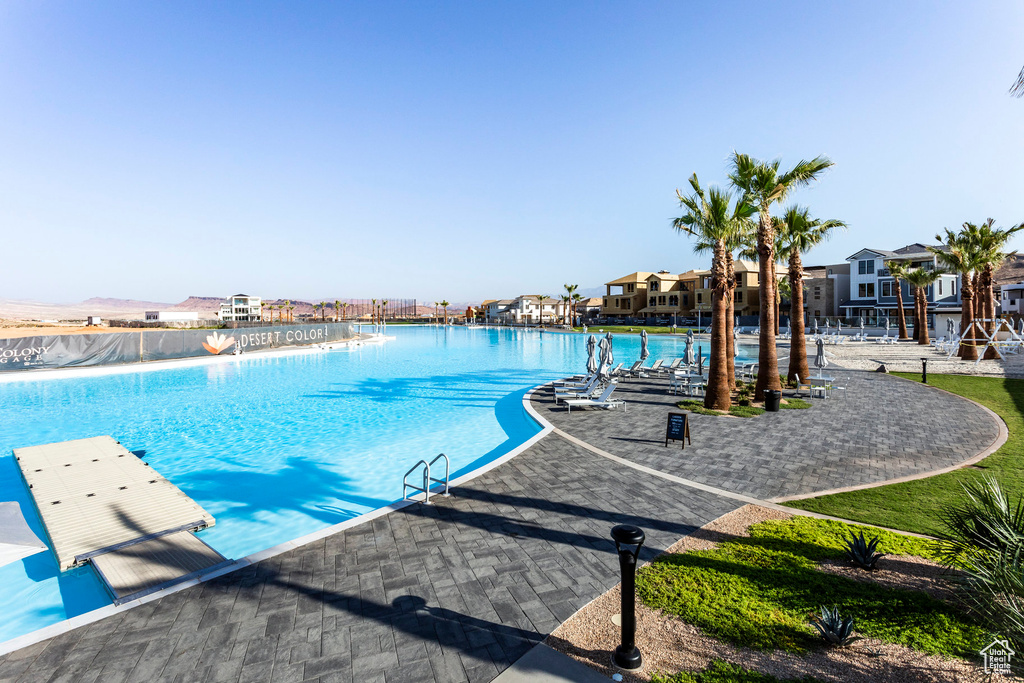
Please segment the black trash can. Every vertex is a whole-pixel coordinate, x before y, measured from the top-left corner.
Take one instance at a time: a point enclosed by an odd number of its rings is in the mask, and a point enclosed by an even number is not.
[[[775,390],[764,390],[765,404],[765,410],[771,412],[778,412],[780,409],[781,391]]]

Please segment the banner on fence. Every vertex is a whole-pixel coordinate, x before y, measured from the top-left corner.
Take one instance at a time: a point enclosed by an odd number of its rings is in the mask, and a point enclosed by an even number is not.
[[[0,340],[0,372],[13,370],[91,366],[231,354],[237,349],[244,352],[280,347],[335,342],[353,338],[355,333],[353,323],[323,323],[314,325],[300,325],[228,330],[152,330],[105,334],[51,335]]]

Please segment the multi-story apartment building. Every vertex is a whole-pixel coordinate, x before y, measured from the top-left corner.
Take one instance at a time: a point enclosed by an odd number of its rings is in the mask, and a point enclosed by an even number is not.
[[[877,324],[885,318],[895,319],[897,315],[895,282],[885,265],[886,261],[897,261],[908,262],[911,267],[921,267],[932,271],[938,267],[935,255],[927,249],[926,245],[915,243],[893,251],[874,249],[862,249],[846,259],[850,262],[850,299],[840,307],[850,319],[864,318],[867,325]],[[942,274],[938,280],[927,288],[929,326],[938,329],[943,329],[947,317],[959,318],[961,310],[959,279],[957,274]],[[913,300],[909,284],[904,281],[901,285],[904,312],[909,322],[913,319],[914,311]]]
[[[999,287],[998,303],[999,307],[999,313],[1008,315],[1013,314],[1020,316],[1024,311],[1024,282],[1011,284],[1004,284]]]
[[[222,322],[253,322],[261,320],[262,310],[261,298],[242,294],[235,294],[220,305],[219,317]]]
[[[803,281],[805,310],[808,320],[843,316],[842,306],[848,302],[850,297],[850,263],[822,266],[809,266],[804,269]]]
[[[744,317],[751,316],[758,316],[760,311],[759,288],[759,271],[757,262],[737,260],[733,263],[736,276],[736,287],[734,293],[734,301],[735,315]],[[710,315],[712,308],[711,276],[710,271],[699,271],[700,275],[698,286],[695,310],[700,312],[701,316]],[[784,278],[788,271],[784,266],[776,265],[776,275],[778,279]]]
[[[601,312],[602,316],[617,317],[636,317],[647,305],[647,278],[655,273],[640,271],[606,283],[606,293],[603,298]]]
[[[521,295],[513,300],[489,300],[484,303],[486,321],[491,323],[522,324],[556,323],[562,321],[564,316],[568,315],[569,308],[560,300],[548,297],[541,301],[538,295]]]

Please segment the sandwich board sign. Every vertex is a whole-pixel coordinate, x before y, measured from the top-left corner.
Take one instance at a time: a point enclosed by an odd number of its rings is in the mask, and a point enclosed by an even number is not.
[[[679,441],[681,444],[681,449],[685,449],[686,442],[690,442],[690,433],[687,413],[669,413],[667,420],[665,443],[666,448],[669,444],[669,441]]]

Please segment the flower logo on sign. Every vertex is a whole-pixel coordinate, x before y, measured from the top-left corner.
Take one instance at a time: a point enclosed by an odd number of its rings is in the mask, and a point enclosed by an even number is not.
[[[206,342],[202,344],[207,351],[215,355],[230,347],[235,343],[235,339],[215,332],[206,338]]]

